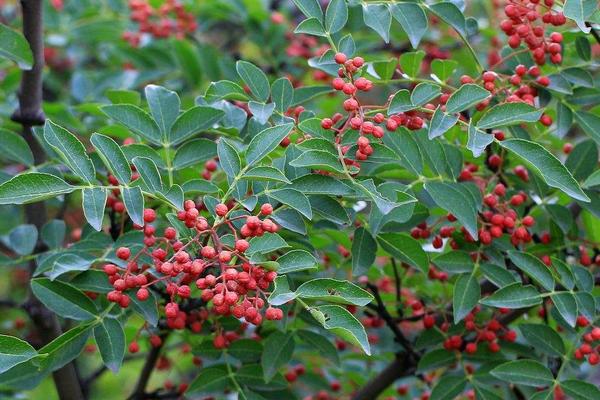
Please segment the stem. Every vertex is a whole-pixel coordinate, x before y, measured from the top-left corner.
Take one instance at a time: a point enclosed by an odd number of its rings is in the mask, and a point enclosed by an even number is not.
[[[22,134],[33,153],[35,164],[40,164],[46,161],[46,155],[41,145],[35,138],[31,127],[44,124],[45,118],[42,108],[42,94],[44,59],[43,22],[43,5],[41,0],[21,0],[21,4],[23,20],[23,33],[32,51],[33,59],[33,66],[31,70],[23,72],[18,95],[19,105],[11,117],[12,120],[21,124],[23,129]],[[30,292],[28,299],[24,306],[35,326],[41,340],[41,345],[47,344],[63,333],[56,316],[50,311]],[[79,400],[84,399],[76,368],[74,363],[69,363],[52,374],[58,395],[61,400]],[[39,229],[47,222],[47,214],[44,202],[24,206],[26,221]],[[40,241],[36,246],[35,253],[46,251],[46,246]],[[36,267],[36,262],[32,259],[28,264],[32,274]]]
[[[128,398],[128,400],[143,400],[145,397],[145,390],[153,370],[168,336],[168,332],[160,335],[161,340],[161,344],[157,347],[153,347],[148,354],[142,370],[140,374],[134,390],[132,394]]]

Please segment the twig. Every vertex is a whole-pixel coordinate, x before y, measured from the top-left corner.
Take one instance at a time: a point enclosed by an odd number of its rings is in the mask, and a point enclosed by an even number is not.
[[[160,335],[161,340],[161,344],[157,347],[153,347],[148,354],[144,365],[137,382],[135,388],[133,392],[128,398],[128,400],[142,400],[147,399],[145,390],[153,370],[168,336],[168,331]]]
[[[21,0],[21,4],[23,20],[23,33],[32,51],[33,59],[33,65],[31,70],[23,72],[18,95],[19,107],[11,116],[12,120],[21,124],[23,129],[22,134],[33,154],[35,163],[39,164],[44,162],[46,157],[42,147],[33,134],[33,126],[44,124],[45,118],[42,108],[42,92],[44,59],[43,50],[43,5],[41,0]],[[31,292],[27,301],[24,306],[35,326],[42,343],[46,344],[62,334],[62,330],[56,316],[45,307]],[[74,363],[69,363],[52,374],[60,400],[79,400],[84,399]],[[43,202],[25,205],[25,213],[27,222],[34,225],[39,229],[47,222],[46,206]],[[40,242],[36,247],[35,252],[45,251],[45,245]],[[28,265],[31,272],[35,271],[36,265],[32,259]]]

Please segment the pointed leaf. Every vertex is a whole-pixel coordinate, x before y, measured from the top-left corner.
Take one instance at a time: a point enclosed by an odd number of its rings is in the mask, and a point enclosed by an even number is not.
[[[93,133],[91,137],[91,142],[107,166],[120,183],[125,184],[129,183],[131,179],[131,169],[127,160],[119,145],[110,137],[97,133]]]
[[[65,129],[47,119],[44,128],[44,138],[48,143],[61,157],[66,164],[75,174],[88,183],[95,181],[95,169],[91,160],[87,154],[84,146],[75,136]]]
[[[100,231],[102,228],[102,223],[104,215],[104,211],[108,194],[106,188],[84,188],[82,192],[82,206],[85,217],[87,221],[95,230]]]

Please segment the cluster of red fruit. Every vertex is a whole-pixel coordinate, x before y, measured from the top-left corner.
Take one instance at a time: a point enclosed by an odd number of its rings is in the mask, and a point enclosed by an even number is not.
[[[487,71],[483,72],[480,78],[485,89],[495,96],[501,95],[505,102],[509,103],[516,102],[524,102],[535,107],[535,99],[538,95],[537,85],[544,87],[550,85],[550,79],[546,76],[542,76],[540,68],[535,65],[528,68],[524,65],[520,64],[515,67],[514,74],[510,76],[502,75],[492,71]],[[475,106],[478,111],[483,111],[490,103],[493,97],[489,97]],[[554,120],[547,114],[542,114],[539,121],[546,126],[550,126]],[[464,75],[460,77],[461,84],[476,83],[475,79],[467,75]],[[440,98],[440,104],[442,104],[442,110],[446,110],[444,106],[449,98],[449,94],[443,94]],[[525,82],[527,74],[531,79]]]
[[[149,34],[156,38],[167,38],[173,36],[177,38],[182,38],[187,34],[193,33],[197,28],[197,23],[193,14],[186,11],[182,3],[177,0],[167,0],[157,9],[152,6],[148,0],[129,0],[129,7],[131,11],[130,19],[139,25],[137,32],[125,32],[122,37],[134,47],[139,46],[142,34]]]
[[[465,318],[465,332],[461,335],[456,334],[446,338],[443,344],[444,348],[449,351],[453,350],[462,351],[471,354],[476,352],[478,348],[478,344],[482,342],[487,342],[488,349],[493,352],[498,352],[501,348],[500,344],[497,340],[503,340],[507,342],[514,342],[517,337],[516,332],[510,329],[494,318],[483,324],[478,324],[476,320],[476,316],[481,310],[481,306],[476,306]],[[423,315],[423,324],[426,329],[431,329],[436,326],[436,321],[434,315],[430,314]],[[441,332],[447,332],[451,325],[449,322],[443,322],[440,326]],[[500,309],[501,314],[510,311],[505,309]]]
[[[600,327],[593,327],[591,331],[583,335],[583,342],[575,351],[574,355],[575,359],[580,360],[584,360],[587,356],[587,360],[590,365],[596,365],[600,363]]]
[[[347,128],[359,131],[360,136],[357,140],[357,149],[355,155],[356,161],[349,159],[343,161],[348,165],[353,165],[360,167],[359,161],[367,160],[373,151],[368,135],[372,135],[376,139],[380,139],[385,135],[385,130],[394,131],[402,125],[412,130],[417,130],[423,128],[423,120],[416,111],[396,114],[386,118],[381,112],[371,116],[366,112],[370,108],[382,108],[377,106],[370,106],[362,105],[356,95],[360,91],[368,91],[372,89],[374,83],[362,76],[356,78],[355,76],[364,65],[364,59],[360,57],[348,58],[344,53],[337,53],[334,57],[336,63],[340,65],[337,78],[333,79],[332,86],[335,90],[340,91],[349,96],[343,103],[344,110],[350,114],[341,127],[335,127],[344,118],[339,112],[330,118],[324,118],[321,123],[322,129],[333,130],[336,134],[336,143],[340,144],[344,133]],[[342,153],[346,154],[350,146],[342,146]]]
[[[270,204],[262,204],[260,214],[266,218],[261,220],[259,216],[249,215],[228,218],[230,208],[224,204],[217,204],[215,208],[217,218],[212,228],[193,200],[187,200],[184,204],[184,210],[178,211],[177,218],[194,231],[194,236],[185,243],[178,239],[179,232],[174,227],[167,227],[161,237],[155,237],[155,228],[152,224],[156,219],[156,212],[152,209],[144,209],[144,226],[134,226],[144,232],[144,247],[133,256],[129,247],[119,247],[115,255],[126,263],[126,267],[122,268],[114,264],[105,264],[104,269],[114,290],[107,294],[108,300],[127,308],[131,299],[124,293],[130,289],[137,289],[136,296],[142,302],[150,297],[150,286],[163,283],[170,300],[164,307],[168,327],[181,330],[187,326],[194,332],[198,332],[209,315],[209,311],[217,315],[231,315],[256,325],[262,324],[263,316],[261,312],[265,307],[265,299],[270,285],[277,276],[276,272],[267,270],[261,266],[253,265],[245,255],[250,246],[249,241],[237,237],[259,236],[267,232],[275,232],[279,227],[267,217],[274,211]],[[186,312],[180,309],[180,303],[193,296],[191,285],[193,281],[201,292],[198,297],[205,303],[212,303],[208,309],[196,309]],[[282,310],[268,306],[264,312],[264,317],[269,320],[280,320],[283,316]],[[223,243],[221,228],[235,237],[233,246]],[[220,334],[214,344],[221,347],[230,342]],[[245,222],[238,231],[232,223],[243,218]],[[141,262],[150,256],[152,262]]]
[[[551,33],[548,39],[545,33],[547,24],[554,26],[559,26],[566,23],[566,18],[562,12],[553,12],[551,8],[554,4],[554,0],[543,0],[543,4],[540,0],[509,0],[509,4],[505,5],[504,12],[507,18],[503,20],[500,24],[501,29],[509,36],[508,43],[511,48],[517,48],[523,43],[527,46],[537,64],[542,65],[546,62],[546,55],[549,55],[552,63],[557,64],[561,63],[562,59],[561,50],[562,35],[557,32]],[[539,9],[544,9],[543,13],[540,13]]]
[[[210,159],[205,162],[204,168],[201,173],[201,177],[206,180],[210,180],[212,177],[212,173],[216,171],[218,167],[217,160],[215,159]]]

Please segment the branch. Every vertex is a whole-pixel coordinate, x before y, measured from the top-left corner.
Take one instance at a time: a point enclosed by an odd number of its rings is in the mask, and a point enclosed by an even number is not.
[[[589,27],[590,27],[590,32],[597,42],[599,45],[600,43],[600,35],[594,28],[590,22],[585,22],[585,25]]]
[[[370,305],[371,308],[383,319],[394,334],[397,342],[399,342],[404,348],[410,359],[418,359],[419,356],[415,353],[410,342],[399,328],[393,317],[389,313],[380,295],[378,288],[374,284],[368,283],[365,285],[373,292],[377,305]]]
[[[21,124],[23,129],[22,134],[31,149],[36,164],[43,163],[46,157],[43,148],[35,138],[32,127],[36,125],[42,125],[46,119],[42,110],[42,84],[44,63],[43,46],[43,6],[41,0],[21,0],[21,4],[23,19],[23,33],[31,48],[34,60],[32,69],[28,71],[23,71],[18,95],[19,103],[18,109],[11,115],[12,120]],[[50,342],[63,333],[55,315],[46,308],[31,292],[24,306],[34,324],[43,345]],[[73,362],[52,373],[60,400],[80,400],[84,398]],[[30,204],[25,206],[26,221],[39,229],[47,222],[47,214],[45,204],[41,202],[36,204]],[[36,245],[36,253],[45,250],[45,245],[41,242]],[[33,260],[29,264],[29,268],[32,273],[37,266]]]
[[[146,399],[146,387],[156,363],[159,357],[169,332],[167,332],[160,335],[161,339],[161,344],[157,347],[153,347],[148,354],[144,365],[137,382],[135,388],[133,392],[128,398],[128,400],[142,400]]]
[[[413,374],[416,369],[416,363],[410,361],[409,357],[405,357],[401,354],[397,354],[395,359],[382,371],[362,388],[353,395],[352,400],[372,400],[377,398],[377,396],[393,383],[396,379]]]

